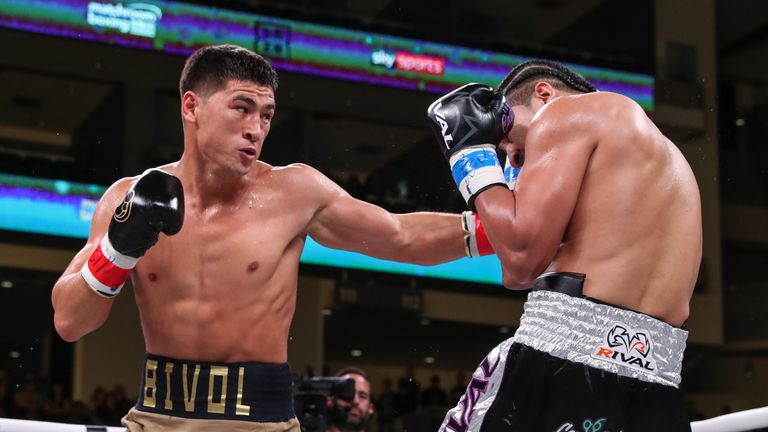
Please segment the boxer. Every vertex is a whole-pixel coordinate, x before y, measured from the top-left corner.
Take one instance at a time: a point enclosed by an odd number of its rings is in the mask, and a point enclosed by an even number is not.
[[[103,325],[123,284],[131,278],[146,345],[142,385],[138,400],[123,421],[130,431],[155,430],[212,430],[295,431],[299,429],[292,405],[290,369],[287,364],[288,331],[295,311],[299,260],[308,234],[321,244],[389,260],[430,265],[463,257],[467,240],[459,215],[431,213],[393,214],[371,204],[355,199],[321,173],[302,163],[278,168],[258,160],[276,109],[277,74],[261,56],[249,50],[230,45],[204,47],[188,57],[180,78],[181,111],[185,148],[180,160],[113,183],[97,204],[86,246],[75,256],[52,290],[55,328],[65,341],[77,340]]]
[[[688,317],[690,299],[696,281],[702,253],[701,205],[696,179],[681,152],[660,132],[637,103],[619,94],[598,91],[581,76],[554,61],[534,60],[517,65],[495,90],[480,84],[468,84],[436,100],[427,110],[430,123],[458,187],[470,208],[482,218],[475,224],[476,244],[488,244],[501,260],[504,285],[511,289],[531,289],[516,335],[494,348],[479,366],[458,405],[447,413],[440,431],[590,431],[689,431],[690,427],[678,387],[687,332],[680,328]],[[517,174],[506,177],[496,151],[504,151]]]

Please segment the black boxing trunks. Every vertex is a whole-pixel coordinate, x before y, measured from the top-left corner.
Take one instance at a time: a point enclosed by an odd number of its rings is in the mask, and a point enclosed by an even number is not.
[[[647,315],[603,303],[581,296],[584,275],[572,273],[550,273],[538,278],[525,304],[520,326],[514,336],[493,349],[478,367],[458,405],[448,412],[441,427],[440,432],[575,432],[690,431],[690,425],[679,388],[681,365],[688,332]]]
[[[228,363],[211,363],[172,359],[146,353],[139,395],[136,405],[124,420],[130,422],[132,417],[154,414],[167,418],[225,421],[227,427],[244,422],[281,425],[265,430],[288,430],[299,429],[293,409],[292,380],[289,365],[254,362]]]

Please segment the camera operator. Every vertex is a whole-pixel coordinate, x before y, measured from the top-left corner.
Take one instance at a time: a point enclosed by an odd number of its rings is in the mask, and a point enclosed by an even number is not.
[[[354,398],[350,401],[346,401],[342,399],[331,396],[328,397],[328,425],[327,432],[364,432],[374,411],[374,405],[371,400],[370,383],[365,372],[357,368],[351,367],[347,367],[338,372],[336,376],[342,378],[352,379],[355,383],[355,393]]]

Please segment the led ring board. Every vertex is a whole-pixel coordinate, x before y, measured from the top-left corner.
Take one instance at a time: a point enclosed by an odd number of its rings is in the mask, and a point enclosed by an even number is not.
[[[186,55],[205,45],[228,43],[250,48],[268,57],[277,70],[443,94],[470,81],[496,86],[511,68],[529,58],[522,56],[322,25],[206,6],[167,1],[126,2],[75,0],[0,0],[0,27],[181,55]],[[648,112],[653,112],[653,76],[584,65],[566,63],[570,67],[584,76],[600,90],[618,92],[634,99]]]

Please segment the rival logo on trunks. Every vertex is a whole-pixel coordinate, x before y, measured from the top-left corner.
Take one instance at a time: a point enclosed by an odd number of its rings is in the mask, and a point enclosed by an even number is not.
[[[657,374],[657,369],[655,361],[652,356],[653,344],[649,336],[649,332],[645,330],[634,330],[623,324],[614,324],[606,333],[602,341],[591,354],[591,358],[607,361],[625,366],[645,372]]]

